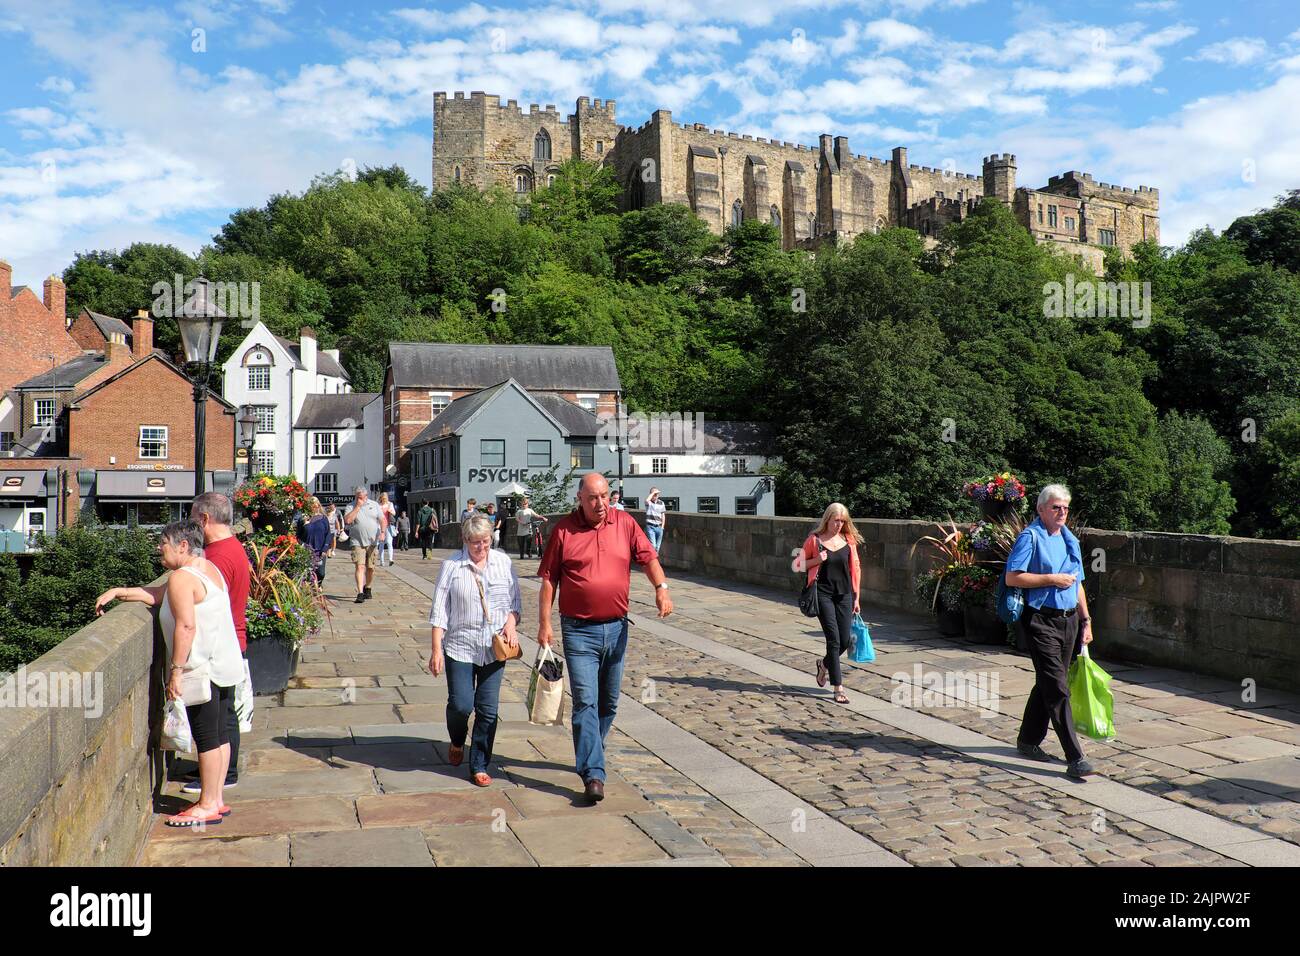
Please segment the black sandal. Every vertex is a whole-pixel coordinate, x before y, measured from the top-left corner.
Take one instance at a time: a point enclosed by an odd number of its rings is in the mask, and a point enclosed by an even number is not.
[[[848,696],[842,692],[844,691],[838,691],[834,697],[834,702],[841,704],[847,704],[850,702]]]
[[[828,680],[828,670],[823,660],[818,660],[817,665],[816,681],[819,687],[825,687]]]

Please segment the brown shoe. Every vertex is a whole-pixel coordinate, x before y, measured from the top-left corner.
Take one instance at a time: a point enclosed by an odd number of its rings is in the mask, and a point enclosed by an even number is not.
[[[591,778],[585,782],[585,796],[588,801],[592,803],[596,803],[604,799],[604,788],[603,781],[596,778]]]
[[[464,746],[449,745],[448,759],[451,766],[458,766],[462,763],[464,755]]]

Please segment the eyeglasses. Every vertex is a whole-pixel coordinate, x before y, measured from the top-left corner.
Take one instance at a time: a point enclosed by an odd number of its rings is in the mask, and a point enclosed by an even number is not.
[[[1049,509],[1053,511],[1053,512],[1064,513],[1069,511],[1069,505],[1048,505]]]

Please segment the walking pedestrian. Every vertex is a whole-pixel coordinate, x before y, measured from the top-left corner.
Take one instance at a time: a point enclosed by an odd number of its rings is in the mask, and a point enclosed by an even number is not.
[[[666,522],[666,505],[662,502],[658,488],[652,487],[647,496],[645,511],[646,533],[657,555],[660,551]]]
[[[521,505],[515,514],[519,555],[520,560],[533,555],[534,536],[547,519],[532,509],[529,497],[524,497]],[[537,556],[540,557],[540,548]]]
[[[475,513],[477,504],[476,499],[471,498],[467,500],[466,508],[461,512],[460,520],[462,523],[469,517]]]
[[[327,562],[328,544],[330,535],[329,520],[325,515],[318,499],[314,496],[308,499],[308,511],[311,516],[306,527],[306,543],[312,555],[312,569],[318,584],[323,586]]]
[[[101,594],[96,601],[96,614],[102,614],[105,605],[115,599],[140,602],[150,606],[160,606],[160,623],[170,667],[166,688],[167,700],[182,700],[182,675],[206,669],[209,681],[210,700],[186,707],[199,765],[199,799],[163,822],[170,827],[190,827],[217,824],[231,811],[224,801],[224,783],[232,757],[227,731],[236,686],[244,677],[227,584],[216,564],[204,558],[204,532],[197,523],[188,520],[169,524],[161,531],[158,548],[164,567],[172,572],[164,584],[156,587],[114,588]]]
[[[464,520],[461,527],[463,547],[442,563],[431,606],[432,650],[428,668],[435,677],[446,671],[448,688],[446,722],[450,739],[449,761],[453,767],[462,764],[471,711],[475,717],[469,763],[470,779],[478,786],[487,787],[492,781],[488,773],[499,715],[499,693],[506,662],[495,659],[492,636],[500,632],[510,646],[518,646],[517,626],[521,619],[521,594],[517,576],[507,553],[491,547],[492,523],[483,512]]]
[[[329,545],[328,557],[334,558],[340,535],[344,532],[343,515],[332,501],[327,508],[326,516],[330,523],[331,535]]]
[[[641,565],[654,588],[659,618],[667,617],[674,610],[663,570],[647,537],[629,513],[609,507],[609,486],[604,476],[595,472],[585,475],[579,487],[578,506],[554,528],[539,567],[540,579],[538,643],[547,647],[554,641],[550,615],[557,586],[562,638],[573,700],[572,725],[577,772],[583,782],[585,797],[593,803],[603,799],[605,777],[604,742],[615,719],[628,634],[627,610],[632,561]]]
[[[1028,648],[1035,671],[1035,683],[1028,698],[1017,740],[1018,753],[1046,763],[1056,759],[1041,747],[1050,723],[1062,746],[1067,763],[1066,775],[1081,780],[1097,772],[1084,756],[1075,731],[1069,698],[1068,669],[1080,646],[1093,642],[1086,595],[1080,584],[1085,577],[1079,541],[1066,525],[1072,495],[1064,485],[1050,484],[1042,489],[1037,500],[1037,517],[1019,533],[1007,557],[1005,580],[1008,587],[1024,588],[1024,608],[1017,623],[1022,641]]]
[[[402,511],[398,519],[398,546],[400,550],[405,551],[410,549],[410,544],[411,522],[407,511]]]
[[[385,520],[384,529],[379,541],[379,566],[391,566],[393,562],[393,545],[396,535],[396,508],[390,500],[387,492],[381,492],[378,503],[384,514]]]
[[[818,618],[823,630],[827,649],[825,657],[818,661],[816,678],[819,686],[825,687],[829,681],[834,685],[834,702],[845,704],[850,702],[844,691],[840,657],[848,651],[852,642],[852,616],[860,611],[860,581],[861,575],[858,545],[862,541],[845,506],[838,502],[828,505],[817,528],[804,540],[803,553],[807,570],[807,584],[816,579]]]
[[[225,581],[232,618],[241,657],[247,658],[246,607],[251,586],[251,564],[245,548],[235,535],[232,527],[233,505],[229,496],[216,491],[199,494],[192,501],[189,516],[202,530],[204,538],[204,558],[217,567]],[[227,719],[226,734],[230,744],[230,758],[224,784],[224,790],[237,786],[241,735],[238,716],[232,706]],[[187,793],[200,793],[199,774],[190,775],[182,789]]]
[[[437,527],[437,519],[435,510],[426,501],[417,514],[416,521],[422,553],[422,560],[427,560],[429,548],[433,545],[433,537]]]
[[[357,594],[355,602],[359,604],[373,596],[371,588],[376,564],[376,552],[387,526],[386,515],[377,503],[369,499],[368,490],[361,485],[355,489],[353,507],[344,518],[352,548]]]
[[[499,547],[499,524],[500,516],[495,504],[490,502],[485,507],[483,514],[490,521],[492,530],[492,543],[493,547]]]

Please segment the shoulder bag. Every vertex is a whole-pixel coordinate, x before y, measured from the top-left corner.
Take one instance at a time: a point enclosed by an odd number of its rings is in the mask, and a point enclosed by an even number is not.
[[[522,657],[522,646],[517,643],[512,646],[507,642],[503,630],[493,633],[492,643],[494,656],[497,661],[506,661]],[[486,621],[490,624],[490,614],[486,599],[485,593],[480,575],[474,573],[475,579],[480,595],[481,603]]]
[[[809,617],[816,617],[818,613],[817,585],[820,565],[811,581],[806,584],[799,597],[799,606],[803,615]]]

